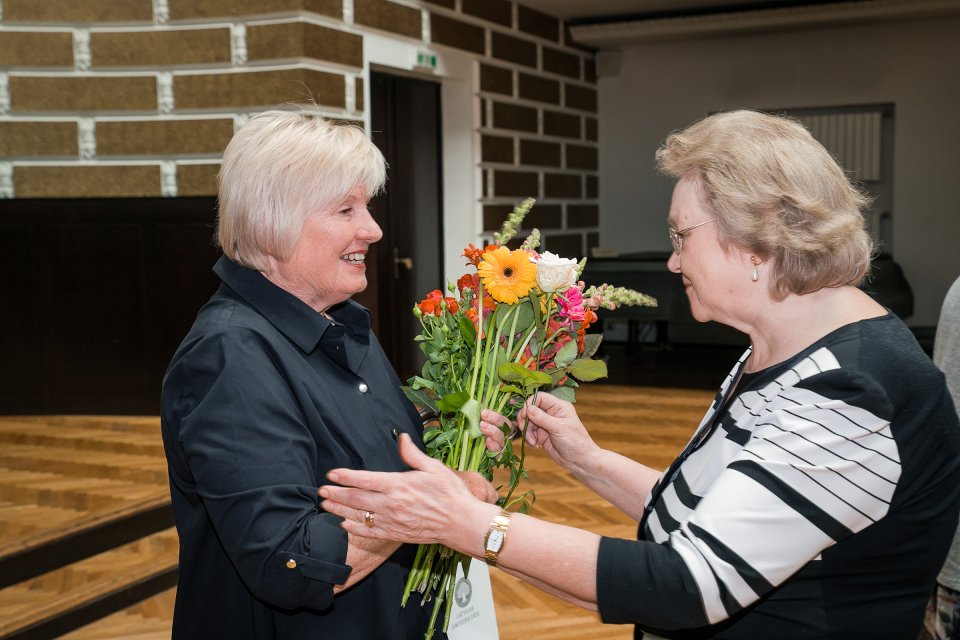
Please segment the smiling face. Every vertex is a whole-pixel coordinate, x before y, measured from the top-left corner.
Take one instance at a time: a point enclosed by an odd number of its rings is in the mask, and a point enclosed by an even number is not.
[[[366,288],[367,284],[365,261],[369,246],[382,238],[382,232],[367,208],[368,198],[362,187],[356,187],[346,198],[329,208],[313,212],[304,223],[300,236],[289,257],[283,261],[272,259],[272,269],[264,274],[268,279],[296,296],[319,312],[345,301]]]
[[[681,275],[694,318],[700,322],[715,321],[739,328],[743,324],[736,318],[745,306],[746,285],[751,285],[750,274],[752,267],[748,253],[733,245],[722,247],[718,235],[718,223],[704,225],[685,233],[681,253],[672,253],[667,263],[670,270]],[[687,176],[679,181],[674,189],[668,220],[669,224],[676,229],[685,229],[714,218],[714,214],[702,201],[698,179]]]

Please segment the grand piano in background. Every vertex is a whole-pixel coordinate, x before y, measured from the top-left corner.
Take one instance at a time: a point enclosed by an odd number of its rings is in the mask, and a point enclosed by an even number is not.
[[[747,336],[731,328],[714,323],[701,324],[695,321],[691,314],[680,276],[667,270],[668,252],[639,252],[612,258],[589,258],[582,279],[589,285],[610,284],[635,289],[656,298],[659,304],[656,308],[638,307],[622,307],[614,311],[600,309],[599,316],[601,321],[626,320],[628,325],[627,341],[629,346],[636,346],[641,340],[641,328],[652,326],[655,330],[655,343],[662,347],[673,342],[690,342],[704,344],[747,345]],[[904,320],[913,314],[914,302],[912,290],[904,275],[901,267],[887,254],[881,254],[873,261],[871,278],[860,287],[879,302]]]

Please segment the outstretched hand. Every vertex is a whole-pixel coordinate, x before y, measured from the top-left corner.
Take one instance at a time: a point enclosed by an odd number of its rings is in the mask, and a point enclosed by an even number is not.
[[[412,470],[405,472],[378,472],[344,469],[334,469],[327,474],[327,478],[338,485],[323,485],[319,490],[323,510],[344,517],[343,528],[354,535],[410,543],[445,543],[451,532],[452,520],[473,506],[484,506],[471,493],[464,481],[454,471],[420,451],[407,434],[401,434],[399,441],[400,456]]]
[[[549,393],[537,393],[519,412],[518,423],[523,424],[525,420],[529,420],[526,435],[528,444],[541,448],[558,464],[571,471],[580,464],[585,457],[597,452],[599,448],[589,435],[572,404]]]

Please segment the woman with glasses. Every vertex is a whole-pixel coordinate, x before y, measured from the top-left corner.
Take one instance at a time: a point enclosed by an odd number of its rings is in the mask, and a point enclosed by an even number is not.
[[[681,455],[662,473],[595,445],[571,404],[543,393],[518,416],[529,419],[528,441],[639,523],[637,540],[613,539],[519,515],[508,516],[470,496],[452,474],[404,439],[400,452],[414,471],[393,475],[335,469],[328,478],[342,486],[321,488],[325,508],[342,515],[348,532],[392,540],[440,543],[488,560],[547,591],[598,612],[605,623],[635,623],[637,638],[917,638],[925,606],[956,527],[960,505],[960,424],[941,375],[900,320],[856,287],[868,274],[872,248],[861,211],[867,203],[826,150],[797,122],[750,111],[712,115],[669,137],[657,155],[660,169],[677,179],[668,219],[674,251],[667,266],[681,278],[696,320],[721,322],[747,333],[751,344],[722,384],[714,402]],[[379,514],[374,529],[362,524],[365,509]],[[501,417],[486,413],[484,420],[498,423]]]

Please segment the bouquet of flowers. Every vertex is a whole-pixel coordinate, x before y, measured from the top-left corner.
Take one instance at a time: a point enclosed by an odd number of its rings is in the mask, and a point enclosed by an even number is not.
[[[601,334],[586,334],[600,306],[613,309],[622,304],[656,306],[655,299],[635,291],[605,285],[587,287],[578,279],[587,261],[562,258],[549,252],[538,253],[539,233],[535,228],[518,249],[511,250],[505,245],[515,237],[517,229],[535,202],[529,198],[516,206],[491,244],[482,249],[469,245],[463,254],[471,271],[449,286],[447,297],[439,289],[430,293],[412,310],[423,326],[416,339],[427,358],[420,375],[412,377],[404,390],[410,400],[438,418],[436,426],[425,429],[424,440],[428,455],[459,471],[476,471],[491,479],[495,468],[509,468],[509,484],[500,506],[526,512],[535,497],[532,491],[513,497],[520,480],[527,475],[524,470],[525,438],[521,437],[518,456],[509,436],[501,453],[487,452],[479,425],[481,408],[489,408],[511,419],[528,397],[542,390],[574,402],[577,385],[607,376],[605,362],[593,358],[602,340]],[[443,628],[447,630],[458,563],[467,572],[470,558],[439,545],[420,545],[401,600],[405,606],[411,591],[424,593],[423,602],[435,601],[426,638],[431,639],[440,609],[445,604]]]

